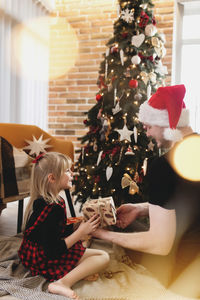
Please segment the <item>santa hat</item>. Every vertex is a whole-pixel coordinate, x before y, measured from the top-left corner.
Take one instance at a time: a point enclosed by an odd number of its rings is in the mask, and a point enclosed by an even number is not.
[[[189,126],[189,110],[186,109],[185,104],[183,100],[185,95],[186,90],[184,85],[173,85],[175,86],[160,87],[152,97],[148,100],[141,104],[139,111],[139,121],[146,124],[151,125],[156,125],[161,127],[165,127],[163,134],[165,139],[172,141],[179,141],[182,137],[181,131],[176,128],[179,127]]]

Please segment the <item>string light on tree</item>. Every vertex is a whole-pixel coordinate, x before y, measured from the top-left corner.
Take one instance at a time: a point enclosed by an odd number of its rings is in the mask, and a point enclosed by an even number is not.
[[[153,12],[153,5],[151,0],[140,0],[130,1],[118,0],[119,5],[118,10],[118,19],[113,23],[113,27],[114,36],[107,42],[104,58],[100,65],[97,83],[99,88],[96,94],[96,101],[94,106],[88,111],[86,119],[85,126],[89,128],[88,132],[81,138],[81,143],[86,144],[84,159],[79,158],[75,168],[79,176],[75,186],[75,194],[78,195],[77,200],[83,203],[90,197],[112,196],[118,207],[123,200],[134,203],[142,201],[143,195],[143,181],[147,159],[153,155],[158,155],[156,144],[151,143],[144,130],[142,125],[138,120],[138,112],[140,105],[150,97],[156,90],[158,86],[164,85],[164,80],[166,73],[166,68],[162,64],[162,58],[165,53],[164,40],[159,34],[156,28],[156,24]],[[140,190],[139,194],[133,191],[127,194],[127,189],[121,189],[121,181],[122,177],[127,171],[134,182],[136,182]],[[93,177],[87,180],[87,175]],[[81,171],[82,166],[86,171]],[[99,175],[99,180],[95,179]],[[88,188],[83,189],[84,185]]]

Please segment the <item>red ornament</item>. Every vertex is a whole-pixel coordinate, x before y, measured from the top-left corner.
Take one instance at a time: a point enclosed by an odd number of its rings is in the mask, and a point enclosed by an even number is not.
[[[118,47],[114,46],[111,48],[111,53],[117,53],[119,51]]]
[[[102,99],[102,95],[101,94],[97,94],[96,96],[96,100],[99,101]]]
[[[154,60],[152,55],[150,56],[144,56],[140,53],[138,53],[138,55],[141,59],[142,60],[147,59],[153,62],[153,60]]]
[[[146,13],[142,11],[140,16],[140,20],[139,27],[142,28],[146,27],[146,25],[147,25],[149,21],[149,17]]]
[[[87,120],[86,118],[83,122],[86,126],[87,124]]]
[[[156,25],[156,21],[154,16],[152,19],[152,24],[155,25]]]
[[[100,176],[98,175],[94,177],[94,182],[97,183],[100,181]]]
[[[129,87],[132,88],[137,88],[138,86],[138,81],[134,79],[131,79],[129,82]]]

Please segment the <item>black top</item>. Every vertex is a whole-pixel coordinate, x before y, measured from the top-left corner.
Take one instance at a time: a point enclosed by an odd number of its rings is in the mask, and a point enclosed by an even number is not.
[[[163,156],[148,162],[148,167],[146,176],[145,180],[146,179],[148,183],[148,192],[149,202],[153,204],[158,205],[162,207],[175,208],[175,204],[171,203],[169,207],[169,199],[175,194],[176,188],[177,185],[179,181],[179,177],[172,168],[169,163],[165,154]]]
[[[54,203],[51,210],[45,220],[33,229],[31,233],[29,234],[28,238],[32,241],[36,242],[44,247],[45,252],[49,258],[54,258],[59,257],[62,253],[67,252],[67,247],[65,242],[63,238],[69,235],[73,232],[73,225],[64,225],[66,228],[64,234],[62,234],[63,224],[66,219],[66,213],[64,208],[58,204]],[[27,229],[32,226],[36,220],[40,215],[44,207],[48,205],[43,198],[39,198],[34,201],[33,206],[33,211],[27,223],[26,228]]]
[[[174,146],[169,152],[164,155],[149,162],[147,170],[147,174],[145,179],[147,180],[147,191],[149,203],[160,206],[167,209],[175,209],[176,213],[177,223],[177,232],[181,231],[183,235],[183,233],[194,227],[196,231],[200,229],[200,182],[195,182],[187,180],[178,175],[172,166],[169,159],[174,150]]]

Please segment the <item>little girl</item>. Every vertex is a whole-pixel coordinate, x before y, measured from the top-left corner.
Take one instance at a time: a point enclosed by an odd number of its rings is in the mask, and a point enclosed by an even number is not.
[[[71,298],[78,299],[78,297],[71,288],[76,282],[105,268],[109,261],[109,257],[107,253],[101,250],[91,249],[85,249],[82,244],[81,239],[85,235],[90,234],[96,230],[101,220],[98,216],[94,216],[86,222],[82,222],[76,231],[73,232],[72,225],[66,225],[66,209],[64,200],[58,195],[61,190],[72,188],[72,183],[71,160],[63,154],[53,152],[49,152],[37,157],[33,162],[31,181],[30,199],[25,212],[24,223],[24,237],[18,253],[23,265],[30,270],[32,275],[41,275],[51,282],[48,286],[48,291],[55,294],[59,294]]]

